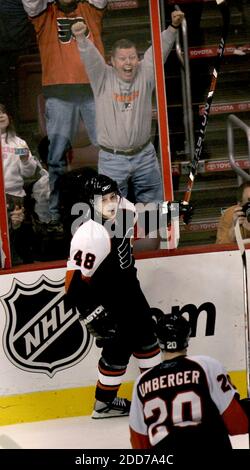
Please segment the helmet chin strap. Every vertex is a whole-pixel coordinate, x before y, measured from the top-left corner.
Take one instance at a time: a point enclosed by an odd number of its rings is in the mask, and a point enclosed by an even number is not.
[[[59,10],[60,10],[64,13],[70,13],[74,11],[77,7],[77,5],[79,2],[79,0],[75,0],[70,4],[66,5],[62,5],[59,0],[56,0],[57,5]]]

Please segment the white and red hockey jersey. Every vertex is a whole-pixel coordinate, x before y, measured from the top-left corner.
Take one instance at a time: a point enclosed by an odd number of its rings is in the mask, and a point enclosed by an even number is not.
[[[66,281],[65,285],[67,293],[73,289],[75,297],[81,298],[81,311],[85,308],[91,308],[98,304],[102,304],[112,307],[116,301],[120,303],[122,299],[126,300],[127,292],[137,290],[138,283],[132,250],[133,241],[136,223],[136,213],[135,206],[124,198],[121,198],[115,220],[109,221],[105,221],[91,218],[87,220],[78,228],[73,237],[71,243],[69,260],[67,264]]]

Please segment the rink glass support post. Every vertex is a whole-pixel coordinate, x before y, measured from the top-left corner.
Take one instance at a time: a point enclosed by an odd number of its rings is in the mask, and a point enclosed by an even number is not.
[[[243,270],[243,290],[244,312],[244,319],[245,341],[246,370],[247,388],[247,395],[250,399],[250,330],[249,307],[248,282],[247,259],[245,245],[250,243],[250,239],[243,240],[238,219],[235,228],[235,235],[239,250],[241,254]]]
[[[157,109],[159,136],[161,160],[163,187],[164,201],[173,201],[173,187],[172,178],[171,159],[169,135],[168,117],[167,110],[167,104],[164,69],[161,36],[161,26],[160,3],[161,0],[149,0],[149,4],[151,27],[151,33],[155,73]],[[176,237],[174,233],[174,224],[172,224],[170,229],[166,229],[166,234],[167,248],[171,249],[176,248]]]
[[[0,134],[0,205],[1,209],[0,222],[0,254],[1,268],[8,269],[12,267],[11,260],[10,244],[9,237],[8,223],[7,214],[7,210],[5,192],[4,177],[3,164],[1,144],[1,131]]]

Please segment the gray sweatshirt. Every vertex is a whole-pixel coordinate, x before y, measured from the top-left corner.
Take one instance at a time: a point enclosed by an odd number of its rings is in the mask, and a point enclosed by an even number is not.
[[[151,133],[152,111],[152,93],[155,85],[152,46],[145,52],[144,57],[139,63],[136,75],[132,82],[126,82],[118,78],[117,74],[114,68],[106,64],[103,58],[95,46],[84,35],[77,39],[78,46],[81,58],[86,68],[95,97],[96,111],[97,137],[99,145],[119,150],[124,150],[142,145],[150,139]],[[161,33],[163,50],[163,57],[164,63],[172,48],[176,38],[176,31],[171,26]]]

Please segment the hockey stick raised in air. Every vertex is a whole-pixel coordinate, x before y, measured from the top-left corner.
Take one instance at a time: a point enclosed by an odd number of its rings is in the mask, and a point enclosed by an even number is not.
[[[243,240],[238,219],[235,226],[235,234],[237,243],[241,254],[243,270],[243,288],[244,320],[245,342],[246,371],[247,395],[248,399],[250,399],[250,327],[249,306],[248,283],[247,260],[245,246],[246,244],[250,243],[250,239]],[[250,431],[249,433],[249,448],[250,446]]]
[[[225,43],[229,27],[230,11],[226,0],[215,0],[221,12],[223,20],[222,34],[218,48],[217,55],[215,62],[214,68],[212,74],[212,78],[209,91],[207,97],[202,118],[197,141],[195,149],[193,158],[190,164],[190,171],[186,191],[183,200],[184,205],[189,203],[194,182],[194,179],[197,172],[199,162],[202,152],[206,128],[209,114],[217,81],[218,74],[220,67],[223,54],[224,53]]]

